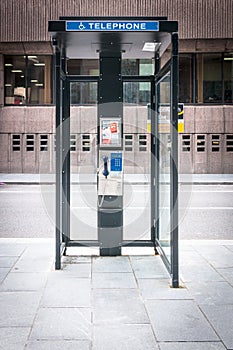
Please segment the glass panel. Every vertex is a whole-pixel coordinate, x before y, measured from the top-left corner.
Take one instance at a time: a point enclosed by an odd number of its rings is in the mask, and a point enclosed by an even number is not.
[[[72,82],[71,85],[71,91],[70,89],[71,95],[71,104],[74,105],[92,105],[97,104],[97,98],[96,100],[97,94],[97,82]]]
[[[150,223],[150,136],[150,132],[148,132],[148,105],[150,105],[150,83],[138,82],[124,82],[123,85],[124,98],[123,103],[123,113],[124,149],[124,153],[123,157],[124,161],[124,209],[123,220],[124,224],[123,239],[131,241],[138,240],[151,240]],[[146,90],[140,89],[144,84],[148,85]]]
[[[122,62],[122,75],[138,75],[138,60],[134,59],[123,59]]]
[[[165,253],[167,258],[170,263],[170,237],[171,227],[170,204],[171,170],[170,164],[171,148],[171,137],[170,120],[171,116],[170,99],[170,71],[159,83],[157,86],[158,110],[158,128],[159,150],[159,192],[158,215],[158,238],[161,245]]]
[[[192,79],[192,55],[190,54],[180,54],[179,59],[179,102],[186,103],[191,103],[192,101],[192,84],[193,86]]]
[[[27,73],[28,79],[27,83],[28,95],[28,104],[49,104],[52,102],[51,99],[51,56],[27,56],[28,60],[27,67]]]
[[[145,105],[149,104],[150,98],[150,83],[144,82],[125,82],[123,86],[123,95],[124,103],[128,104],[132,104]]]
[[[224,57],[224,102],[228,103],[232,103],[233,101],[233,53],[229,54],[225,54]]]
[[[26,64],[24,56],[5,56],[5,104],[7,105],[11,104],[16,105],[21,105],[25,104],[26,96],[25,82],[25,78]]]
[[[97,174],[97,109],[97,83],[83,82],[75,82],[70,83],[71,103],[74,101],[79,102],[71,107],[71,127],[70,148],[71,180],[70,223],[70,236],[71,240],[97,240],[97,190],[96,186]],[[92,101],[92,105],[85,104]],[[94,83],[95,89],[91,89]],[[81,91],[84,95],[79,95]]]
[[[99,60],[91,59],[71,59],[67,61],[67,70],[69,75],[88,75],[98,76],[99,74]]]
[[[198,90],[198,103],[217,103],[222,102],[222,54],[197,54],[197,68]]]
[[[122,75],[152,75],[154,72],[154,60],[148,59],[123,59],[122,62]]]

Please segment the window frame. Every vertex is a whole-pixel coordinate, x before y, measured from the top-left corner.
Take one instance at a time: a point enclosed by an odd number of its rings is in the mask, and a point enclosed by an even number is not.
[[[54,105],[54,94],[53,73],[53,55],[47,54],[20,54],[12,55],[8,54],[3,56],[4,74],[4,106],[17,106],[15,107],[22,106],[49,106]],[[45,56],[49,58],[50,58],[50,62],[49,73],[50,77],[49,78],[50,85],[49,90],[50,88],[50,94],[49,94],[51,102],[41,103],[30,103],[29,98],[29,90],[30,86],[29,81],[30,78],[29,73],[29,66],[30,68],[28,56],[29,58],[30,56],[45,57]],[[15,102],[11,103],[6,103],[6,97],[13,97],[14,99],[14,96],[7,96],[6,90],[7,86],[6,87],[7,81],[6,58],[10,58],[8,57],[12,57],[13,59],[17,57],[22,57],[24,58],[25,66],[24,79],[23,77],[24,82],[23,87],[25,90],[25,98],[24,103],[20,104],[15,104]],[[46,85],[44,82],[44,90],[46,89]],[[17,86],[13,87],[17,89]]]

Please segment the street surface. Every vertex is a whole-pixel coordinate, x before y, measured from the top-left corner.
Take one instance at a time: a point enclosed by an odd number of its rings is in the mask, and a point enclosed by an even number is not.
[[[233,239],[233,185],[189,185],[183,184],[179,186],[180,196],[179,203],[180,211],[179,230],[181,239]],[[0,233],[0,237],[54,237],[54,225],[55,189],[55,185],[8,185],[4,184],[0,186],[0,212],[1,218]],[[91,185],[73,185],[71,197],[71,239],[97,239],[97,208],[96,185],[90,184]],[[132,185],[128,183],[124,189],[124,239],[149,239],[150,209],[149,186],[145,185]]]

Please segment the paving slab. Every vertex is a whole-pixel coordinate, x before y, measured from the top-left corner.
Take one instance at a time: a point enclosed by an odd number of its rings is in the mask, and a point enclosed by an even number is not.
[[[37,314],[32,331],[30,338],[30,340],[85,340],[90,340],[91,334],[91,310],[86,308],[40,308]]]
[[[80,278],[91,278],[91,260],[90,263],[76,263],[70,262],[72,263],[67,263],[67,261],[64,265],[63,263],[62,272],[65,276],[65,277]]]
[[[173,342],[186,341],[216,341],[220,340],[196,304],[191,300],[146,300],[146,306],[156,337],[158,341],[169,341]]]
[[[187,342],[183,343],[181,342],[175,343],[175,342],[172,342],[168,343],[160,343],[160,350],[224,350],[226,349],[224,345],[220,342]]]
[[[137,279],[140,278],[169,278],[168,272],[167,271],[160,257],[158,256],[131,256],[130,259],[132,266],[134,272]]]
[[[211,324],[212,324],[215,330],[223,342],[227,349],[233,349],[233,304],[231,305],[201,305],[201,308]]]
[[[90,350],[91,346],[90,341],[78,340],[58,340],[60,341],[54,340],[39,340],[35,341],[32,341],[28,342],[26,350],[62,350],[60,349],[69,350]]]
[[[106,289],[122,289],[133,288],[137,288],[137,286],[135,278],[133,274],[134,273],[93,273],[92,278],[92,284],[93,288]]]
[[[14,242],[13,244],[11,243],[5,243],[1,241],[0,250],[0,256],[6,257],[15,256],[19,256],[25,251],[26,247],[24,244],[19,244]]]
[[[221,269],[217,269],[217,271],[227,282],[233,286],[233,268],[219,268]]]
[[[182,281],[186,283],[189,282],[193,281],[200,282],[216,281],[216,282],[220,281],[224,281],[224,278],[211,266],[206,262],[204,263],[198,263],[194,265],[189,265],[187,261],[187,264],[183,266],[180,267],[180,274]]]
[[[11,267],[15,264],[18,259],[18,257],[6,256],[0,256],[0,267],[3,268],[13,268]]]
[[[47,278],[47,274],[43,273],[16,273],[10,272],[7,276],[4,281],[0,286],[0,291],[40,291],[45,285]]]
[[[122,257],[99,257],[93,258],[93,262],[92,271],[95,272],[132,272],[132,269],[130,263],[129,258],[125,256],[124,257],[120,256]]]
[[[0,327],[26,327],[31,326],[37,310],[41,296],[41,294],[36,292],[1,292],[0,295]]]
[[[186,283],[186,285],[192,295],[198,304],[200,305],[204,304],[215,305],[233,304],[233,288],[228,283],[224,281],[217,282],[213,281],[215,282],[200,282]]]
[[[5,279],[10,270],[10,268],[2,267],[0,267],[0,283]]]
[[[125,324],[123,325],[108,325],[104,326],[98,325],[94,325],[93,336],[93,350],[120,350],[131,350],[129,349],[138,350],[157,350],[159,349],[152,330],[150,325],[143,324],[139,325]]]
[[[198,248],[198,253],[199,251],[202,255],[208,262],[210,264],[215,268],[218,268],[233,267],[233,251],[230,250],[226,247],[222,245],[220,246],[213,245],[213,246],[200,245]]]
[[[43,307],[91,307],[91,280],[86,278],[70,278],[66,277],[64,278],[62,274],[57,275],[56,272],[49,275],[48,280],[41,303]]]
[[[94,324],[135,324],[145,324],[150,323],[143,303],[139,294],[138,290],[130,289],[94,289],[93,292],[93,298],[94,302],[93,309],[93,316]]]
[[[178,299],[182,300],[187,299],[192,299],[192,297],[190,293],[187,289],[188,288],[171,288],[169,280],[165,279],[138,279],[139,288],[142,295],[143,299],[147,300],[152,299],[162,299],[167,300],[165,299],[171,300]]]
[[[11,327],[6,327],[0,328],[0,349],[3,350],[24,350],[25,348],[25,344],[29,335],[30,331],[30,327],[13,327],[9,326]]]

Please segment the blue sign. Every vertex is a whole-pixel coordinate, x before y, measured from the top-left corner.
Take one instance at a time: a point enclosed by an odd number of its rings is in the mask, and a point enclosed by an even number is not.
[[[109,32],[116,31],[159,31],[159,21],[103,21],[66,21],[66,31],[111,31]]]
[[[112,171],[116,171],[121,172],[122,170],[122,153],[111,153],[111,157],[110,170]]]

